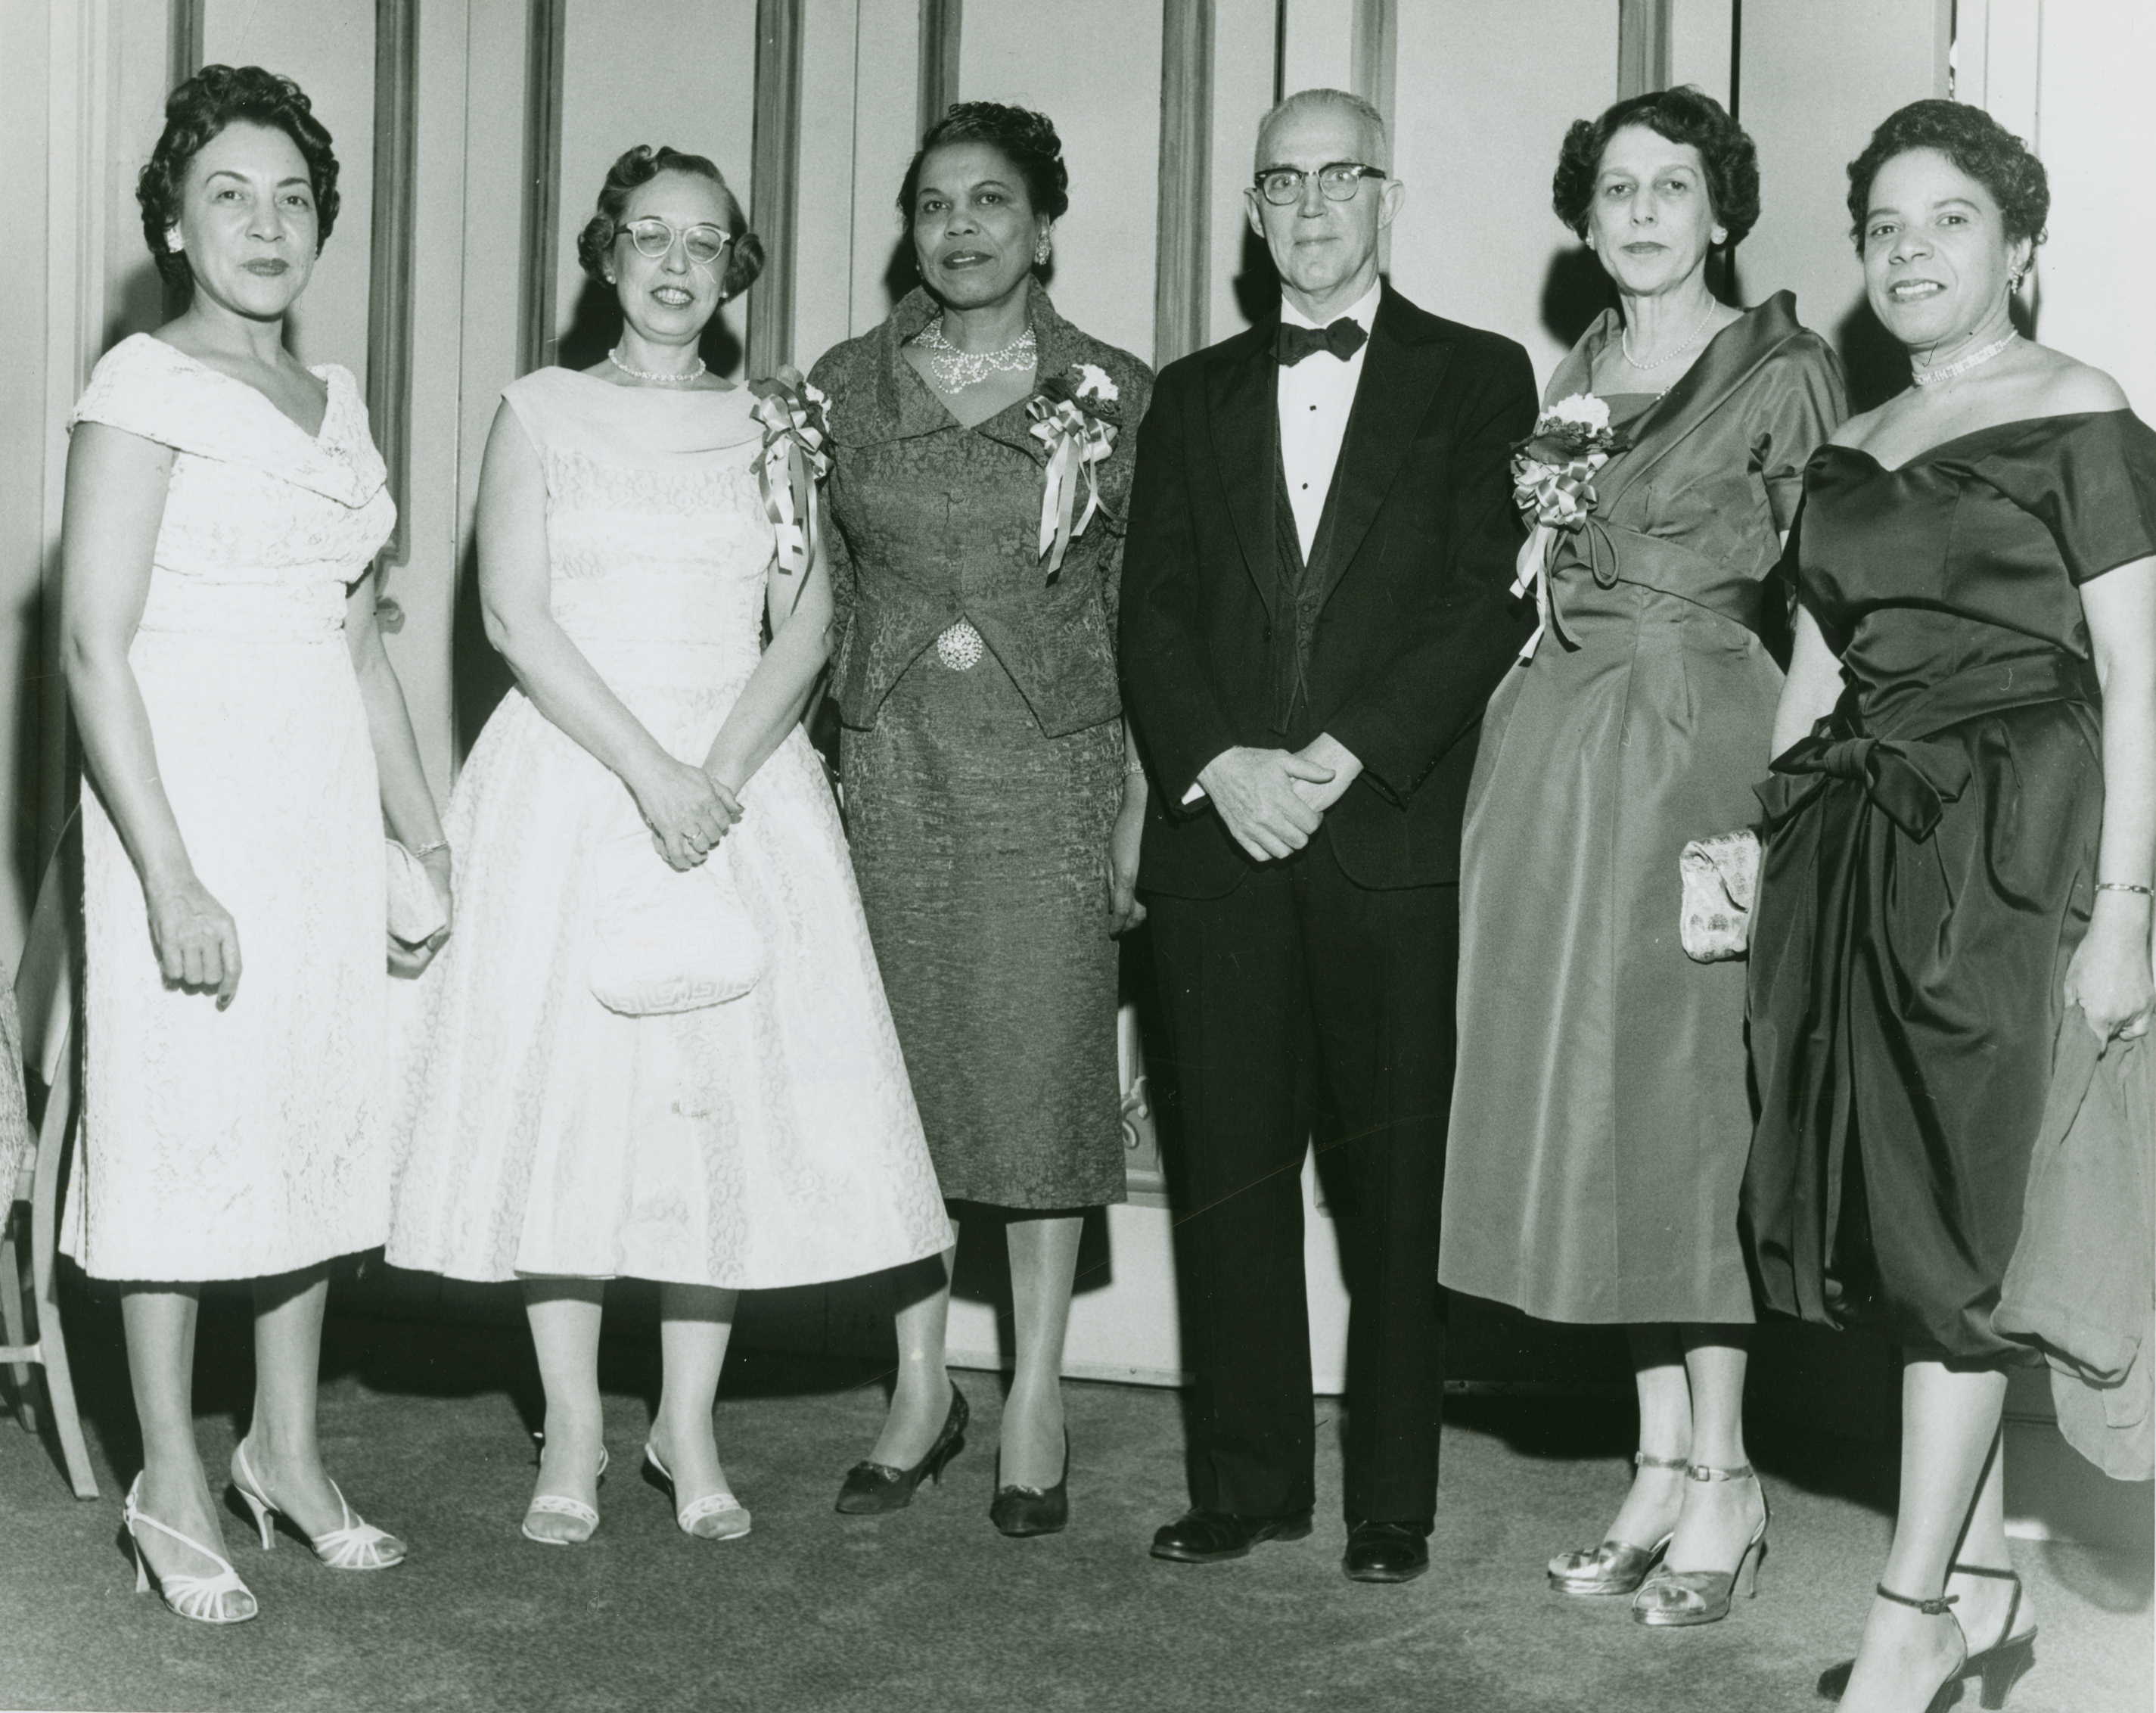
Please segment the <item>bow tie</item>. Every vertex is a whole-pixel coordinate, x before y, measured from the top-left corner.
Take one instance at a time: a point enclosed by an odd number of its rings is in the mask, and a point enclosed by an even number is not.
[[[1327,351],[1344,363],[1366,342],[1368,334],[1355,319],[1343,315],[1322,329],[1283,322],[1277,328],[1275,346],[1276,360],[1281,367],[1291,367],[1320,350]]]

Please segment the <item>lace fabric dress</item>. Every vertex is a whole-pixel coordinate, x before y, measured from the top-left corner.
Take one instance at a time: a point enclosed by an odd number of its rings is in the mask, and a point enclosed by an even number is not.
[[[397,1045],[404,1071],[390,1261],[477,1281],[527,1274],[636,1278],[735,1288],[785,1286],[853,1276],[939,1253],[950,1233],[864,922],[834,801],[806,735],[794,729],[740,793],[745,814],[721,848],[768,953],[767,972],[743,997],[671,1015],[626,1016],[603,1006],[589,987],[601,846],[644,833],[634,800],[615,776],[512,689],[483,729],[454,791],[444,825],[455,853],[459,920],[451,940],[400,1006]],[[761,437],[747,392],[629,390],[575,372],[548,368],[518,380],[503,395],[543,466],[553,615],[593,666],[670,754],[699,764],[759,660],[766,579],[775,550],[752,467]]]
[[[116,345],[99,364],[72,418],[136,434],[174,450],[146,604],[128,656],[148,715],[159,774],[197,875],[235,919],[244,970],[232,1005],[166,987],[151,946],[141,885],[92,779],[82,794],[85,905],[83,1147],[69,1190],[63,1245],[93,1277],[177,1281],[271,1275],[382,1242],[388,1216],[385,885],[376,763],[342,623],[348,591],[390,532],[395,516],[356,382],[341,367],[317,368],[329,397],[320,431],[311,436],[255,389],[146,334]]]

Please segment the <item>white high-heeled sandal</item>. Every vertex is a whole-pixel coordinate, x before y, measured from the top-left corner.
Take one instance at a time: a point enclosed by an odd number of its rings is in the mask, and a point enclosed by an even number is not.
[[[408,1549],[387,1531],[367,1522],[354,1512],[334,1481],[330,1483],[344,1520],[341,1526],[308,1538],[315,1556],[325,1566],[334,1570],[365,1572],[391,1568],[404,1561]],[[271,1519],[284,1511],[268,1497],[247,1456],[244,1440],[235,1446],[230,1474],[232,1485],[249,1509],[257,1528],[263,1550],[271,1550],[275,1538]],[[393,1552],[382,1546],[387,1541],[397,1543]]]
[[[228,1561],[216,1551],[142,1511],[139,1495],[143,1477],[139,1472],[126,1496],[122,1519],[138,1566],[136,1592],[150,1592],[152,1574],[139,1536],[143,1525],[170,1537],[220,1566],[216,1576],[192,1575],[176,1572],[156,1573],[157,1591],[167,1608],[182,1618],[213,1624],[232,1624],[252,1620],[259,1614],[259,1605],[251,1603],[249,1610],[233,1614],[225,1608],[225,1596],[237,1593],[254,1603],[254,1597]]]
[[[600,1515],[594,1506],[567,1495],[543,1493],[535,1494],[530,1501],[520,1531],[524,1537],[539,1545],[566,1546],[588,1542],[598,1525]],[[530,1524],[534,1515],[559,1515],[585,1525],[582,1535],[562,1536],[535,1532]],[[609,1453],[602,1445],[594,1482],[603,1481],[609,1463]]]
[[[716,1541],[745,1537],[752,1531],[752,1513],[728,1490],[704,1495],[676,1511],[676,1524],[683,1532],[696,1537]],[[644,1457],[653,1472],[664,1482],[671,1495],[678,1499],[678,1489],[673,1476],[649,1442],[644,1446]],[[704,1530],[696,1525],[711,1519],[721,1519],[717,1526]]]

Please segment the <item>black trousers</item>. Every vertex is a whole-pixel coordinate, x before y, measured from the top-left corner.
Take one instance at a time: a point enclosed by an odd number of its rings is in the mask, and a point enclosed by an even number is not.
[[[1316,1137],[1351,1296],[1344,1508],[1349,1522],[1387,1520],[1428,1528],[1434,1517],[1443,1382],[1443,1320],[1436,1273],[1440,1202],[1455,1052],[1459,891],[1450,885],[1374,891],[1357,886],[1342,872],[1323,832],[1287,862],[1257,866],[1233,893],[1211,900],[1147,895],[1167,1031],[1162,1091],[1178,1122],[1178,1237],[1195,1391],[1189,1479],[1196,1505],[1255,1516],[1299,1511],[1313,1505],[1314,1426],[1299,1175],[1306,1145]]]

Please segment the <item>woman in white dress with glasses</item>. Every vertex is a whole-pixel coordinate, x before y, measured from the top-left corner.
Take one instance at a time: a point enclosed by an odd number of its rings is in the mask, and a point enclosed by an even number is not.
[[[782,568],[756,476],[762,435],[752,395],[706,373],[696,347],[718,306],[754,280],[762,253],[717,168],[701,157],[639,147],[616,161],[578,247],[587,272],[617,290],[625,327],[608,359],[584,372],[544,368],[507,388],[485,455],[479,507],[480,575],[488,632],[517,679],[471,752],[447,815],[462,877],[458,939],[418,987],[402,1041],[409,1064],[389,1260],[475,1281],[521,1278],[547,1407],[539,1471],[522,1533],[542,1545],[588,1540],[607,1458],[596,1370],[604,1280],[622,1275],[659,1281],[664,1384],[644,1456],[673,1491],[679,1525],[707,1539],[749,1531],[718,1456],[711,1413],[738,1289],[826,1282],[938,1254],[950,1232],[864,924],[834,800],[798,720],[826,658],[832,602],[820,553],[802,570]]]

